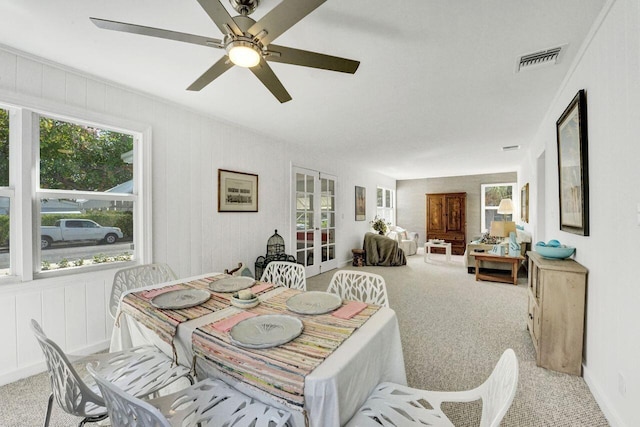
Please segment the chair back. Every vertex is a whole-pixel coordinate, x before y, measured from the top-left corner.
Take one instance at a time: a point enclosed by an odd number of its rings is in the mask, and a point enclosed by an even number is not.
[[[58,345],[47,337],[41,327],[36,320],[31,319],[31,328],[44,354],[48,370],[53,396],[60,407],[69,414],[85,417],[92,417],[96,415],[96,406],[104,406],[104,400],[90,389],[77,373],[65,354]]]
[[[501,421],[511,405],[515,396],[518,382],[518,361],[514,351],[509,348],[504,352],[490,376],[479,388],[483,403],[480,427],[499,427]]]
[[[249,397],[218,380],[206,379],[174,393],[147,402],[127,393],[96,372],[95,365],[89,364],[86,368],[96,381],[105,400],[112,427],[169,427],[173,425],[213,425],[241,427],[288,427],[291,415],[288,411],[268,406]]]
[[[327,292],[333,293],[338,295],[344,299],[361,301],[370,304],[374,304],[389,307],[385,281],[384,278],[376,274],[351,270],[340,270],[335,273],[330,282]]]
[[[300,264],[283,261],[273,261],[268,263],[259,281],[273,283],[280,286],[306,291],[306,278],[304,266]]]
[[[104,398],[112,427],[171,427],[171,425],[158,408],[148,403],[127,393],[107,380],[96,372],[94,365],[90,364],[86,368],[95,380]]]
[[[128,290],[150,285],[171,281],[177,278],[175,274],[167,264],[159,263],[154,264],[147,264],[130,267],[119,270],[115,273],[111,293],[109,304],[109,314],[115,319],[122,294]]]

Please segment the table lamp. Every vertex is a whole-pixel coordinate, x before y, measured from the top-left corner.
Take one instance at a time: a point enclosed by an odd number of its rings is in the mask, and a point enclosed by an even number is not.
[[[511,199],[502,199],[500,203],[498,208],[497,213],[503,215],[503,221],[492,221],[490,228],[490,235],[500,237],[508,237],[511,232],[516,232],[516,227],[515,222],[511,221],[506,221],[506,215],[513,214],[513,203]]]

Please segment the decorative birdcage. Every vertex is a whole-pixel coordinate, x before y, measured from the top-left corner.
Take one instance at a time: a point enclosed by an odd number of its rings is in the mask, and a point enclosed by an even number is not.
[[[286,261],[296,263],[296,258],[293,256],[285,253],[285,248],[284,239],[278,234],[276,229],[274,234],[268,239],[266,256],[260,256],[256,259],[255,266],[255,279],[260,280],[263,271],[269,262],[274,261]]]
[[[285,248],[284,239],[278,234],[276,229],[273,235],[268,239],[267,246],[267,255],[275,255],[285,253]]]

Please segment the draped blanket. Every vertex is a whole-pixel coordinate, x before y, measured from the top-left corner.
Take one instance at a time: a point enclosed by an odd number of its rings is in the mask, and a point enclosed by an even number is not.
[[[404,252],[398,247],[398,241],[382,235],[371,233],[366,233],[364,239],[363,248],[366,253],[366,266],[397,266],[406,265],[406,258]]]

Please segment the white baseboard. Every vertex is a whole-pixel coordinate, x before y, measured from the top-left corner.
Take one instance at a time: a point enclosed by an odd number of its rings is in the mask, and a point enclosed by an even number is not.
[[[612,427],[627,427],[627,425],[622,421],[617,413],[613,408],[609,400],[595,379],[591,376],[589,371],[583,363],[583,377],[591,392],[607,420]]]
[[[2,386],[19,380],[34,375],[44,372],[46,369],[46,364],[43,357],[42,362],[35,363],[27,366],[21,367],[17,369],[0,375],[0,386]],[[109,339],[101,342],[87,346],[73,352],[74,355],[89,355],[109,348],[110,343]]]

